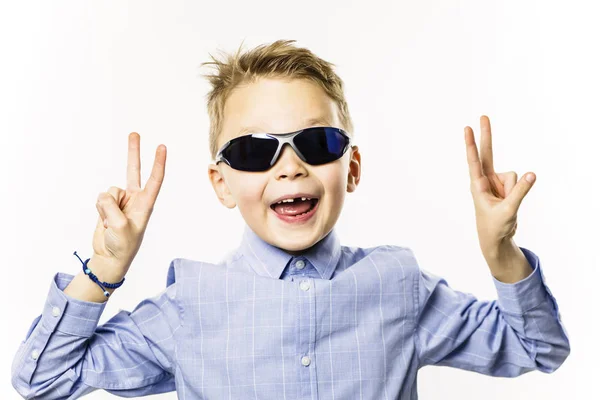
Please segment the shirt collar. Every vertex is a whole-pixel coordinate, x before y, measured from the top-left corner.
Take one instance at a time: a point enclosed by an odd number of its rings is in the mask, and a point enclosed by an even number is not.
[[[326,236],[309,249],[297,256],[292,256],[282,249],[268,243],[262,239],[246,224],[243,235],[242,241],[238,250],[247,260],[256,273],[262,276],[280,279],[282,273],[289,262],[293,258],[304,258],[312,264],[323,279],[329,280],[333,274],[341,256],[341,248],[338,235],[334,229]]]

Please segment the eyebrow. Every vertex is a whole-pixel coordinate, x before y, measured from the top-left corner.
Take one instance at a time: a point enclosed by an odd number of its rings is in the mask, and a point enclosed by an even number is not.
[[[304,121],[303,125],[307,127],[316,125],[321,126],[333,126],[326,117],[317,117],[315,118],[310,118]],[[242,135],[248,133],[269,133],[265,131],[265,130],[255,126],[248,127],[243,127],[238,133],[238,135]]]

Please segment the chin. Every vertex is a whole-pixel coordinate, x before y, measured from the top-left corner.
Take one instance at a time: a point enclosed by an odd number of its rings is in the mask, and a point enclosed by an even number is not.
[[[305,234],[295,235],[290,235],[283,239],[280,237],[273,240],[272,244],[277,247],[289,252],[300,252],[308,249],[311,247],[321,239],[315,232],[309,236],[316,236],[314,237],[310,237]]]

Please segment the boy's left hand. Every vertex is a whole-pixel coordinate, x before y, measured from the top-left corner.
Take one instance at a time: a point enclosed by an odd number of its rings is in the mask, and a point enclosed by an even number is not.
[[[496,258],[503,248],[512,247],[509,243],[516,232],[517,224],[517,211],[523,199],[532,187],[535,180],[535,173],[526,173],[517,183],[517,174],[513,171],[498,173],[494,172],[490,120],[483,114],[480,118],[481,134],[481,162],[477,149],[472,129],[468,126],[465,127],[465,134],[466,152],[470,175],[470,188],[475,207],[477,228],[481,250],[487,259]],[[531,178],[531,183],[524,178]]]

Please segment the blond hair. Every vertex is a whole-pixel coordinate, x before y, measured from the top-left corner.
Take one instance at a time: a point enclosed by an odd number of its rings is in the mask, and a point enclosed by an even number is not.
[[[235,54],[225,54],[225,60],[221,61],[209,54],[213,61],[204,62],[199,66],[210,65],[215,67],[216,73],[212,75],[203,75],[211,83],[211,89],[206,96],[210,124],[209,135],[209,150],[213,160],[218,150],[217,145],[218,136],[222,130],[224,109],[225,103],[229,95],[237,86],[254,81],[259,78],[307,79],[319,85],[325,92],[337,105],[339,118],[343,129],[351,135],[353,134],[353,125],[345,98],[343,81],[333,70],[334,64],[326,61],[318,57],[308,49],[295,47],[292,43],[296,40],[278,40],[272,43],[260,45],[251,50],[241,54],[242,44]]]

